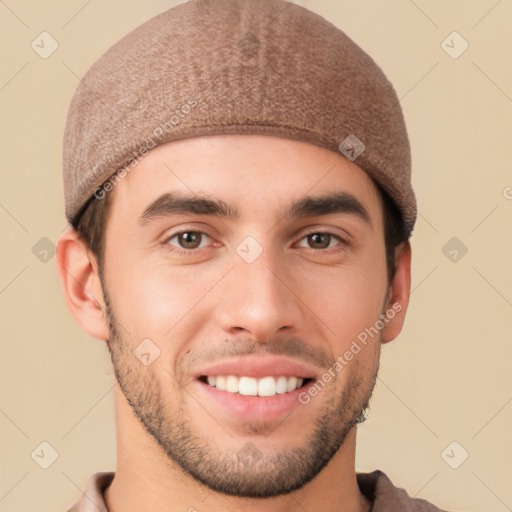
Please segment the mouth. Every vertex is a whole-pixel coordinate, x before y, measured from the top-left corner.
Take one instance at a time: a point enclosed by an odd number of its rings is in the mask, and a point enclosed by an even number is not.
[[[201,382],[222,391],[247,396],[271,397],[280,394],[287,394],[306,386],[312,379],[295,376],[265,376],[261,378],[257,378],[249,376],[223,375],[203,375],[198,378]]]
[[[287,358],[264,355],[253,355],[220,361],[195,373],[195,385],[208,404],[215,404],[214,414],[244,422],[249,421],[260,423],[281,419],[302,405],[299,396],[314,384],[314,380],[321,370]]]

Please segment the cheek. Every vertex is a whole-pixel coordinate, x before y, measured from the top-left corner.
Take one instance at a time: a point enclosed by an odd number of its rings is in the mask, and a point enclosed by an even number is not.
[[[116,307],[116,315],[126,328],[133,343],[148,338],[154,341],[165,355],[174,355],[185,346],[193,335],[190,325],[197,325],[198,315],[201,309],[198,305],[219,278],[216,272],[202,272],[191,267],[176,267],[160,262],[142,261],[120,264],[112,274],[111,283],[112,300]]]
[[[319,270],[315,273],[305,273],[301,277],[303,294],[299,295],[317,316],[325,327],[325,335],[330,339],[333,353],[338,354],[343,353],[351,343],[355,339],[368,328],[375,325],[381,313],[387,285],[384,267],[380,270],[378,265],[347,265],[342,267]]]

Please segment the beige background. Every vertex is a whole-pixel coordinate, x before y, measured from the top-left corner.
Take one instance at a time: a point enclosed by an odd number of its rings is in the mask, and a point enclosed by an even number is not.
[[[412,495],[423,497],[449,510],[498,512],[512,510],[512,379],[511,375],[512,245],[510,222],[512,211],[512,23],[512,0],[446,1],[363,1],[305,0],[297,2],[318,12],[343,29],[379,63],[397,89],[408,125],[413,153],[413,182],[418,196],[420,213],[413,238],[413,291],[406,327],[398,339],[383,348],[382,366],[369,421],[359,428],[357,470],[381,469]],[[106,348],[82,332],[67,310],[56,278],[55,258],[45,251],[65,227],[60,170],[62,133],[67,107],[78,79],[101,53],[135,26],[178,2],[174,1],[43,1],[1,0],[0,5],[1,68],[0,72],[1,166],[0,213],[2,244],[0,291],[2,345],[0,415],[1,447],[0,511],[37,512],[64,510],[78,498],[90,473],[115,468],[112,378]],[[30,46],[41,31],[48,31],[60,46],[48,59],[42,59]],[[40,468],[30,455],[45,440],[58,452],[58,459],[47,469]],[[455,30],[470,44],[456,60],[450,57],[440,45]],[[455,236],[469,251],[454,263],[445,244]],[[460,462],[464,450],[470,455],[457,470],[446,464]],[[461,48],[461,40],[448,39],[453,52]],[[453,440],[460,444],[443,457],[442,453]]]

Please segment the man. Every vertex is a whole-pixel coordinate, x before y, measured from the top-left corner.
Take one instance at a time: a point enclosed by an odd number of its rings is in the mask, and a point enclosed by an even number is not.
[[[307,9],[282,1],[229,0],[212,2],[197,0],[168,10],[132,31],[97,61],[82,80],[70,105],[64,140],[64,180],[67,217],[71,225],[58,242],[58,270],[68,306],[79,324],[92,336],[107,341],[117,382],[115,391],[118,456],[116,472],[93,474],[84,495],[71,511],[296,511],[436,511],[440,509],[395,487],[384,473],[356,474],[354,466],[356,427],[364,417],[376,379],[381,345],[394,339],[402,328],[409,299],[411,255],[409,241],[417,213],[410,177],[409,142],[396,94],[378,66],[340,30]]]

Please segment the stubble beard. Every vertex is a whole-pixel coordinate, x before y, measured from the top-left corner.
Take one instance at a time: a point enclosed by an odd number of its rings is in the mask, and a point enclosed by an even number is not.
[[[238,450],[218,449],[208,436],[200,433],[187,416],[186,401],[189,395],[185,389],[174,398],[173,410],[171,414],[165,405],[174,397],[164,397],[159,381],[151,366],[145,367],[134,357],[131,341],[123,336],[104,283],[103,290],[110,336],[108,343],[115,376],[127,401],[145,429],[155,440],[173,464],[202,484],[216,492],[233,496],[265,498],[286,494],[304,486],[316,477],[340,449],[352,428],[363,421],[376,381],[379,363],[379,349],[372,368],[353,375],[340,395],[324,400],[324,408],[304,443],[290,450],[275,453],[266,453],[256,437],[251,444],[242,439]],[[264,433],[265,426],[253,424],[244,426],[256,432]],[[291,414],[307,414],[307,405],[302,405]],[[286,428],[286,419],[277,428],[276,433]],[[247,457],[242,453],[245,448],[249,453]],[[380,338],[373,341],[380,346]],[[273,435],[266,431],[264,436]]]

